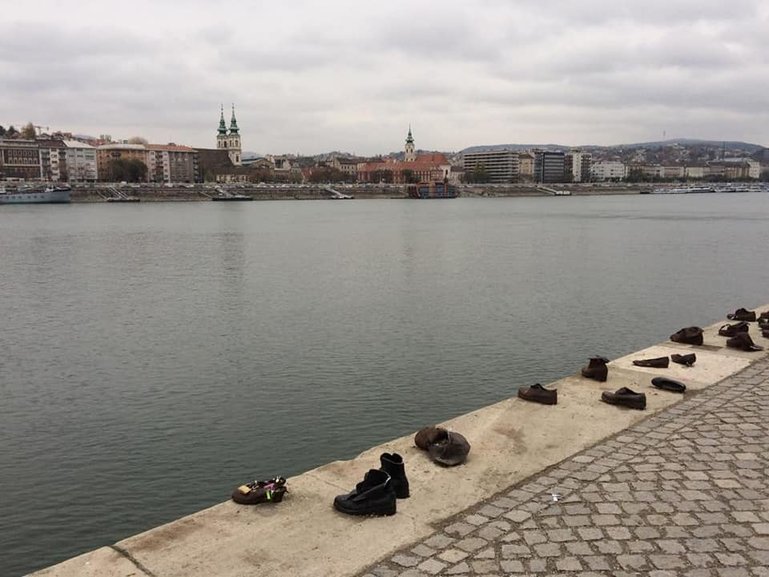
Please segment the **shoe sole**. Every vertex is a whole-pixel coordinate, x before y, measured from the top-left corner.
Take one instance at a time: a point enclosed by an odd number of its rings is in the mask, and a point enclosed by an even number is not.
[[[602,398],[600,399],[606,403],[611,405],[624,407],[637,410],[645,410],[647,404],[643,403],[637,403],[617,401],[613,400],[609,400]]]
[[[396,512],[396,505],[393,503],[392,507],[388,507],[384,510],[370,511],[362,510],[349,510],[339,506],[335,501],[333,505],[338,512],[353,516],[367,516],[371,517],[388,516],[393,516]]]
[[[518,398],[530,402],[546,405],[557,405],[557,399],[542,399],[528,398],[518,393]]]

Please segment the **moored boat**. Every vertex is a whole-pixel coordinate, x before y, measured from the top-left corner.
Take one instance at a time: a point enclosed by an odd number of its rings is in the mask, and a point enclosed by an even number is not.
[[[0,190],[0,204],[40,204],[63,203],[69,203],[70,199],[71,187],[59,185],[58,186],[48,185],[47,186],[34,188],[24,188],[13,191]]]
[[[422,199],[443,198],[455,198],[458,196],[456,187],[440,180],[435,182],[422,182],[418,184],[409,184],[406,188],[407,196],[410,198]]]

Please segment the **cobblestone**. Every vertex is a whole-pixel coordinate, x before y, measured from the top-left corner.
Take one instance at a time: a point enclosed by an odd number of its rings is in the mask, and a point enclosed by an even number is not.
[[[436,533],[390,556],[359,575],[389,577],[436,576],[549,575],[562,572],[585,577],[647,575],[654,577],[769,577],[769,364],[768,357],[729,378],[588,449],[460,514]],[[543,502],[552,490],[565,497],[557,504]]]

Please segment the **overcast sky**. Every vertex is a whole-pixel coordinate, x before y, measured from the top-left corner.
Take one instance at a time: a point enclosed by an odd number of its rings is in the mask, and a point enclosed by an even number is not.
[[[245,151],[315,154],[335,149],[367,155],[401,150],[410,123],[419,149],[452,151],[475,145],[508,143],[615,144],[682,137],[747,141],[769,146],[769,2],[762,0],[469,0],[309,1],[149,0],[0,0],[0,125],[32,123],[81,134],[109,134],[119,139],[142,135],[152,142],[214,148],[221,103],[228,122],[234,102]]]

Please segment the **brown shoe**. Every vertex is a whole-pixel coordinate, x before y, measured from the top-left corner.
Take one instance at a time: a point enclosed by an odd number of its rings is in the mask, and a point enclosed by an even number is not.
[[[673,362],[690,367],[693,366],[696,361],[696,355],[693,353],[681,355],[682,354],[672,354],[670,357]]]
[[[671,341],[680,343],[696,345],[703,345],[703,330],[699,327],[694,326],[681,329],[669,337]]]
[[[732,337],[740,333],[749,331],[749,325],[747,321],[742,321],[731,325],[727,324],[720,327],[718,334],[721,336]]]
[[[748,352],[760,351],[764,348],[755,344],[747,333],[741,333],[729,339],[726,342],[727,347],[737,349]]]
[[[608,368],[605,364],[609,362],[608,358],[597,356],[599,357],[592,357],[589,362],[588,366],[581,369],[582,376],[603,382],[607,381],[608,372]]]
[[[427,450],[429,446],[439,441],[445,440],[448,435],[448,431],[444,427],[429,426],[423,428],[416,433],[414,440],[416,446],[421,449]]]
[[[647,359],[634,360],[633,363],[636,366],[644,367],[661,368],[667,368],[669,365],[669,357],[666,356],[662,357]]]
[[[644,393],[637,393],[626,387],[622,387],[615,392],[604,391],[601,396],[602,401],[610,404],[617,405],[639,410],[644,410],[646,407],[646,397]]]
[[[756,322],[756,315],[755,311],[749,311],[744,308],[738,308],[735,312],[731,314],[727,314],[727,318],[731,320],[743,321]]]
[[[520,388],[517,394],[518,397],[525,400],[547,405],[553,405],[557,404],[557,390],[549,390],[544,388],[541,384],[538,383],[531,386]]]

